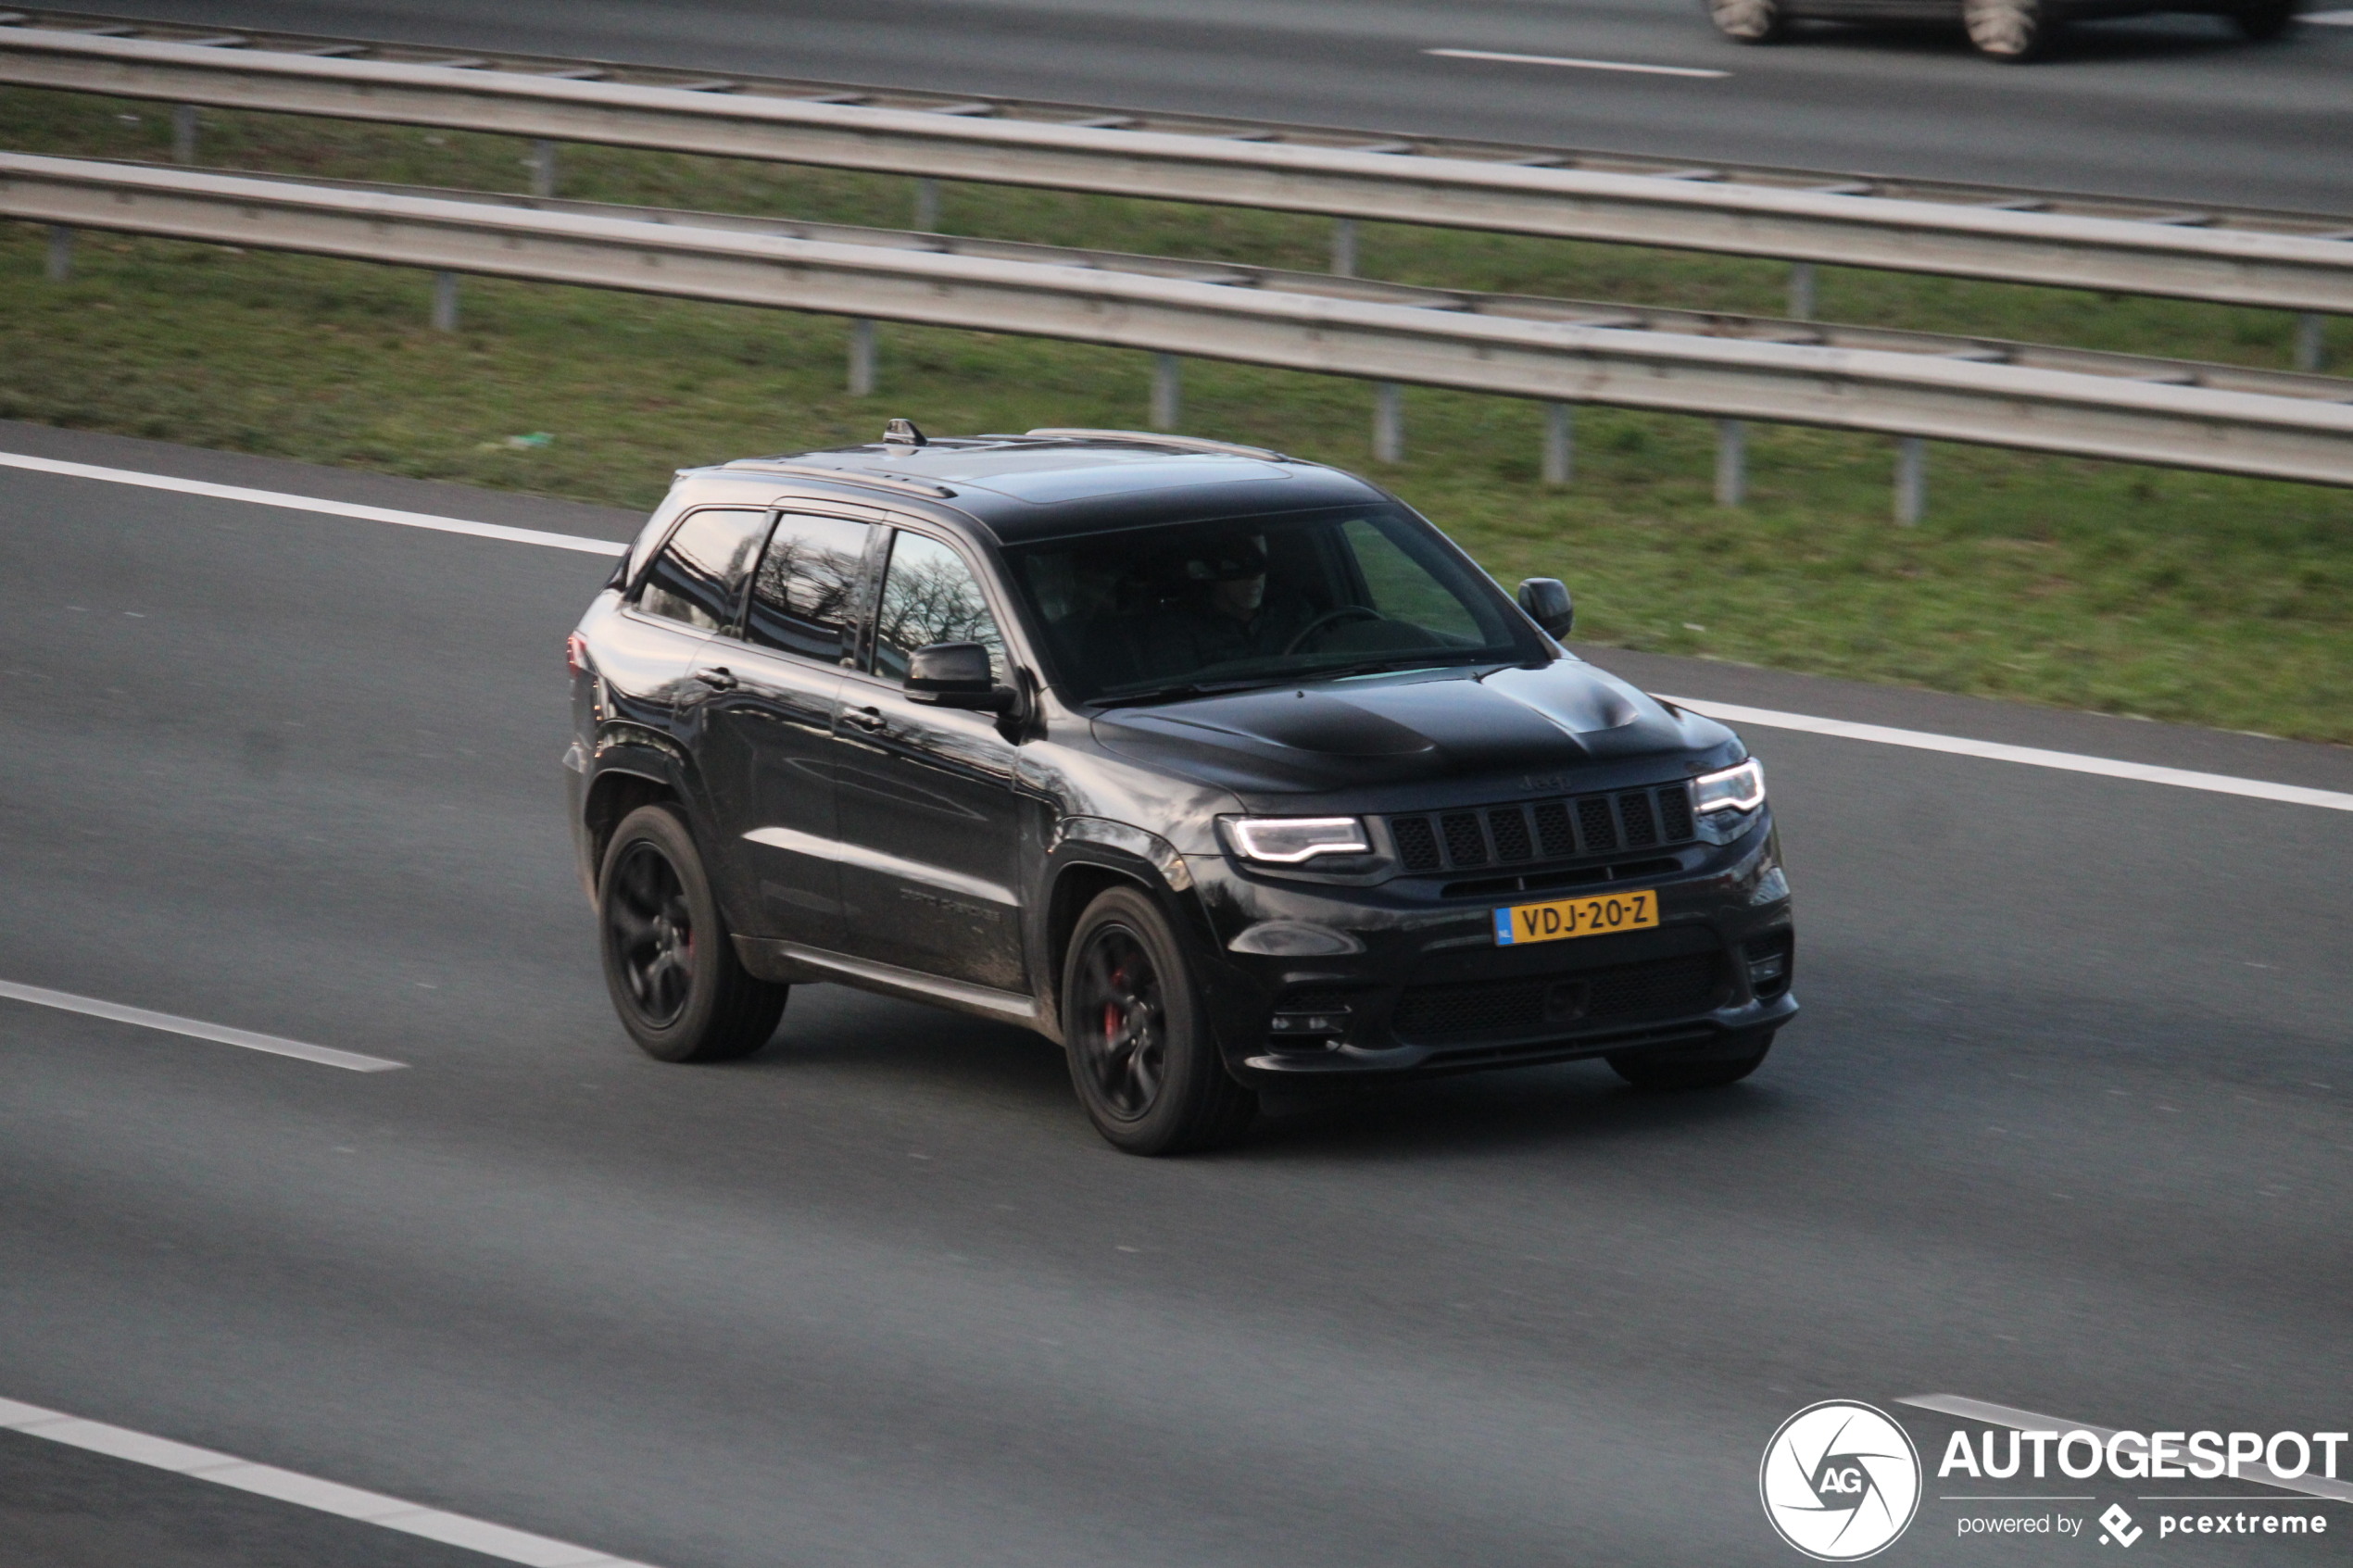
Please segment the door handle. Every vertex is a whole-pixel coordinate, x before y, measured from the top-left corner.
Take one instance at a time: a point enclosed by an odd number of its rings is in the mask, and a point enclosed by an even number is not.
[[[694,678],[716,691],[730,691],[737,688],[740,683],[726,667],[715,667],[705,670],[698,670],[694,672]]]
[[[881,733],[886,725],[886,721],[878,709],[871,707],[842,709],[842,718],[845,722],[869,733]]]

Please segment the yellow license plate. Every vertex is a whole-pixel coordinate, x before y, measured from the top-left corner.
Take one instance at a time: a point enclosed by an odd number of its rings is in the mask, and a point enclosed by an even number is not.
[[[1496,909],[1492,913],[1497,945],[1518,945],[1655,927],[1660,923],[1657,895],[1653,890],[1556,900]]]

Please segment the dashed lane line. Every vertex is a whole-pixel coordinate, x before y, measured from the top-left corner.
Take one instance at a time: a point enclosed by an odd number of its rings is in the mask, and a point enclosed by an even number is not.
[[[357,1072],[371,1073],[402,1070],[407,1063],[217,1024],[30,985],[0,981],[0,997],[86,1015],[261,1052],[293,1058]]]
[[[0,1428],[273,1499],[302,1507],[457,1546],[495,1559],[541,1568],[643,1568],[647,1565],[568,1543],[141,1433],[0,1398]]]
[[[2166,767],[1691,698],[1663,696],[1661,699],[1700,714],[1735,724],[1788,730],[1848,739],[2337,810],[2353,811],[2353,794]]]
[[[623,555],[627,545],[592,538],[371,506],[10,453],[0,453],[0,467],[142,487],[187,495],[612,557]]]
[[[1696,699],[1667,697],[1680,706],[1725,721],[1793,731],[2325,809],[2353,811],[2353,794],[2100,758]],[[0,466],[330,515],[613,557],[624,553],[626,545],[585,537],[354,504],[1,452]],[[1688,68],[1640,68],[1680,71]]]
[[[1423,49],[1423,55],[1439,57],[1556,68],[1697,79],[1724,79],[1733,75],[1730,71],[1712,69],[1666,66],[1572,57],[1544,56],[1449,47]]]

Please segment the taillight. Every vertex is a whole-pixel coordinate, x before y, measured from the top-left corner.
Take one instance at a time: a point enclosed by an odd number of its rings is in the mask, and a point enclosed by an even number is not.
[[[575,676],[585,675],[590,672],[586,641],[581,633],[574,631],[568,635],[566,643],[566,660],[569,672]]]

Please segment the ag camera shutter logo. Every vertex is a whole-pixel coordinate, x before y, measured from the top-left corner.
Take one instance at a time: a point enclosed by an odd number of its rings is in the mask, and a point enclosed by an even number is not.
[[[1915,1517],[1921,1495],[1921,1463],[1905,1429],[1878,1409],[1855,1402],[1833,1400],[1809,1406],[1784,1421],[1767,1446],[1759,1474],[1760,1496],[1768,1521],[1790,1547],[1819,1562],[1852,1562],[1870,1557],[1899,1539]]]

